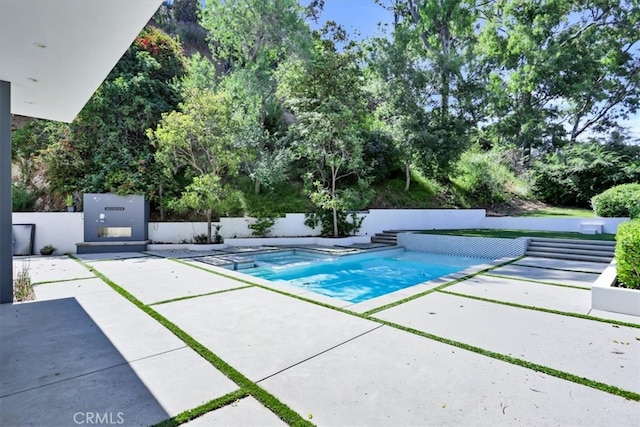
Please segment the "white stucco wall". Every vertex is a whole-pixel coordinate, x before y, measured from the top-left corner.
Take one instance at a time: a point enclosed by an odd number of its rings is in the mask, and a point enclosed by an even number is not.
[[[404,210],[388,209],[390,210],[372,210],[358,214],[365,217],[358,235],[370,237],[379,232],[390,229],[401,230],[429,229],[478,228],[497,228],[580,232],[581,224],[601,224],[604,233],[616,233],[619,224],[629,219],[623,218],[545,218],[523,217],[485,217],[485,210],[408,209]],[[13,223],[31,223],[36,224],[34,251],[38,254],[41,247],[50,244],[58,248],[58,253],[76,253],[76,243],[84,241],[83,230],[83,213],[13,213]],[[148,224],[149,238],[152,242],[173,243],[190,242],[194,235],[206,233],[206,222],[152,222]],[[304,224],[304,213],[291,213],[282,218],[278,218],[268,237],[298,237],[319,236],[320,232],[318,228],[312,230]],[[240,238],[252,238],[252,230],[248,228],[248,218],[222,218],[218,224],[222,225],[220,232],[225,239]]]
[[[12,220],[12,224],[35,224],[34,254],[39,254],[39,250],[44,246],[50,244],[57,249],[55,254],[76,253],[76,248],[75,243],[83,241],[83,213],[42,212],[38,213],[20,212],[14,212]]]

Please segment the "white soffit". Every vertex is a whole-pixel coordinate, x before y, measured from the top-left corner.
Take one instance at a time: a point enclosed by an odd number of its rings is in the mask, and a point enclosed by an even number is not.
[[[163,0],[0,0],[0,80],[11,82],[11,114],[68,122],[72,121],[102,82],[161,4]]]

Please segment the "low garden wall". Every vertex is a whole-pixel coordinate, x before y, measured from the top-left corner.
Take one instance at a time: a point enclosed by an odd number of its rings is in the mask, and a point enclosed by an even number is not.
[[[565,231],[580,231],[582,224],[589,223],[601,224],[604,233],[615,233],[619,224],[626,221],[626,218],[543,218],[521,217],[486,217],[484,209],[456,209],[452,210],[440,209],[377,209],[357,214],[365,218],[358,236],[370,236],[388,229],[405,230],[472,228],[493,228]],[[37,253],[41,247],[50,244],[58,249],[57,253],[76,253],[76,243],[84,241],[83,230],[84,213],[72,213],[52,212],[30,213],[17,212],[13,214],[13,224],[27,223],[36,225],[34,250]],[[206,233],[206,222],[151,222],[148,226],[149,239],[154,242],[169,243],[191,242],[195,235]],[[320,235],[320,228],[311,229],[304,224],[304,213],[291,213],[278,219],[266,237],[311,237]],[[251,219],[245,218],[222,218],[218,224],[223,225],[219,233],[226,239],[243,239],[252,237],[252,231],[249,227]]]
[[[506,257],[515,257],[524,255],[528,244],[529,239],[525,238],[512,239],[500,238],[466,237],[458,236],[400,233],[398,236],[398,244],[409,250],[415,251],[428,252],[450,255],[458,255],[479,257],[495,259]]]

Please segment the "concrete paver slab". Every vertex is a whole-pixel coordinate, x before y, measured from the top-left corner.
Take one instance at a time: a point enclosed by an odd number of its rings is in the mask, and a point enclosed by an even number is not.
[[[182,297],[198,295],[218,291],[235,288],[244,284],[233,280],[169,260],[156,258],[143,261],[135,260],[107,261],[95,264],[95,269],[106,275],[117,284],[132,294],[141,301],[146,304]]]
[[[555,270],[516,265],[508,265],[491,271],[491,274],[549,282],[577,286],[590,289],[593,283],[597,278],[599,274],[568,271]]]
[[[43,284],[34,286],[34,292],[38,301],[73,297],[73,296],[93,293],[106,292],[113,292],[113,290],[99,278],[92,278],[88,279],[84,279],[68,281]]]
[[[313,423],[322,426],[363,426],[516,425],[633,425],[640,416],[640,404],[593,389],[447,345],[388,327],[382,327],[265,380],[259,383],[304,417],[311,413]]]
[[[595,273],[599,274],[602,273],[608,264],[571,260],[566,260],[549,258],[531,257],[525,257],[513,263],[516,265],[531,266],[545,268],[579,271]]]
[[[377,323],[358,318],[258,288],[247,288],[240,290],[158,305],[155,309],[246,376],[254,381],[267,377],[363,333],[379,327]]]
[[[87,425],[120,425],[135,426],[152,425],[170,417],[167,411],[161,406],[153,395],[127,364],[125,364],[75,377],[0,398],[0,426],[64,426]]]
[[[84,278],[95,277],[92,273],[76,261],[66,256],[36,256],[32,257],[13,258],[13,264],[14,278],[23,265],[28,266],[32,284],[51,281],[67,280],[77,278]]]
[[[68,379],[125,363],[125,359],[114,347],[95,322],[74,298],[9,305],[0,305],[0,343],[0,368],[2,372],[0,379],[0,397]]]
[[[593,309],[588,313],[591,316],[601,318],[615,320],[632,323],[640,326],[640,316],[635,316],[624,314]],[[640,337],[640,334],[637,336]]]
[[[261,405],[258,401],[251,397],[247,397],[214,411],[208,413],[183,425],[190,427],[230,426],[244,427],[249,426],[272,427],[286,426],[287,424],[280,420],[277,416]]]
[[[634,328],[620,326],[589,320],[523,309],[436,293],[378,313],[376,317],[485,349],[522,359],[636,392],[640,392],[640,342],[636,338],[640,331]]]
[[[134,361],[130,365],[132,369],[171,417],[187,410],[192,409],[238,389],[239,387],[189,347],[167,352],[155,356]]]
[[[444,290],[462,294],[501,301],[574,313],[587,314],[591,308],[591,293],[587,290],[568,288],[522,281],[515,279],[505,279],[483,275],[479,275],[449,287]]]

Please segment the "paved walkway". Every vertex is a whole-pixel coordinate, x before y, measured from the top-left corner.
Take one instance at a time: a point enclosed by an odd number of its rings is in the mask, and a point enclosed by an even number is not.
[[[140,254],[82,255],[82,263],[67,257],[32,257],[29,262],[37,297],[35,302],[0,306],[0,426],[69,426],[87,424],[150,425],[173,418],[176,423],[189,419],[187,411],[200,415],[185,425],[269,426],[304,421],[322,426],[483,425],[638,425],[640,417],[640,318],[590,310],[590,287],[604,265],[528,257],[457,282],[455,275],[418,288],[421,293],[405,292],[370,304],[352,305],[291,287],[263,287],[269,283],[245,276],[251,283],[236,280],[240,275],[192,260],[178,260]],[[14,260],[16,268],[26,261]]]

